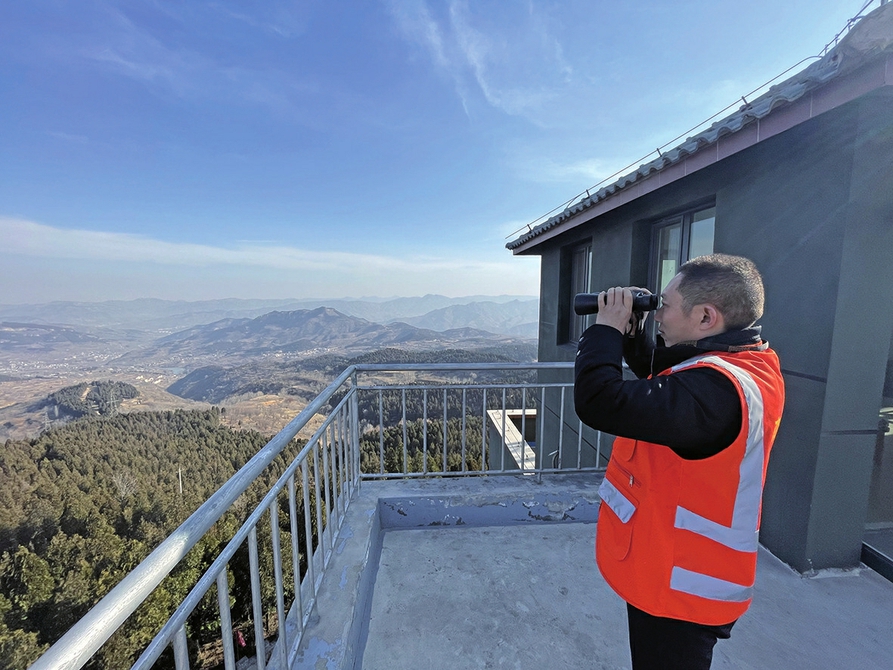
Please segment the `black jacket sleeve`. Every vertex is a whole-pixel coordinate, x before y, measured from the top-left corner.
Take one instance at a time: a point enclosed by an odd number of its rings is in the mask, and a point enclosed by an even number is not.
[[[656,376],[649,379],[624,380],[621,363],[625,337],[611,326],[594,325],[580,337],[576,361],[574,393],[576,412],[583,423],[595,429],[615,435],[666,445],[682,458],[691,459],[705,458],[720,452],[732,443],[740,431],[742,424],[740,400],[733,382],[720,372],[707,368],[685,370],[666,376]]]
[[[655,349],[654,343],[644,332],[640,332],[636,337],[632,338],[626,336],[622,338],[623,344],[623,357],[632,372],[639,378],[644,378],[649,376],[652,372]]]

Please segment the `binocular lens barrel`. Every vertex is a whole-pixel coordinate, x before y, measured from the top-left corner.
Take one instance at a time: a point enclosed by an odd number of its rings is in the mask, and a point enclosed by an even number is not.
[[[578,315],[585,315],[598,313],[599,307],[599,293],[580,293],[575,296],[574,301],[574,312]],[[659,295],[640,292],[633,292],[633,311],[641,312],[654,310],[658,308],[659,304]]]

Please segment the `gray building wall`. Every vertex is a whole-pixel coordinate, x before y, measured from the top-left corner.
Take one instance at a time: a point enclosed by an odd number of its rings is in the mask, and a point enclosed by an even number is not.
[[[593,290],[616,285],[645,285],[648,275],[651,226],[658,218],[716,198],[715,251],[747,256],[756,262],[764,277],[767,292],[764,335],[780,356],[786,384],[787,398],[784,417],[770,462],[765,492],[761,540],[774,553],[800,571],[858,565],[867,506],[874,444],[893,323],[893,96],[888,86],[797,126],[579,226],[536,247],[542,258],[540,360],[574,360],[575,345],[559,343],[561,248],[591,238],[593,245]]]

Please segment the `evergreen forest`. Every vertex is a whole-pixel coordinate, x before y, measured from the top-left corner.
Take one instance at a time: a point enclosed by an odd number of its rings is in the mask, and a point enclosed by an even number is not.
[[[26,667],[78,620],[268,441],[268,437],[252,431],[236,431],[221,425],[219,408],[203,411],[146,412],[80,419],[28,441],[7,441],[0,454],[0,669],[19,670]],[[282,471],[283,453],[263,481],[256,481],[151,596],[110,639],[86,668],[128,668]],[[216,592],[213,587],[188,621],[192,667],[214,667],[221,634],[216,605]],[[243,547],[229,567],[234,628],[252,629],[247,548]],[[272,609],[273,589],[269,523],[258,525],[265,613]],[[288,515],[280,514],[283,545],[290,541]],[[275,616],[264,622],[267,633],[274,636]],[[293,459],[301,445],[295,442],[288,450]],[[174,667],[165,656],[155,667]],[[287,499],[280,499],[281,510],[287,510]],[[293,593],[293,583],[286,583],[287,594]]]

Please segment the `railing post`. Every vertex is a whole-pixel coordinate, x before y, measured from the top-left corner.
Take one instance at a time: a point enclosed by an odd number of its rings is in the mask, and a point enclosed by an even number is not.
[[[461,471],[463,472],[467,471],[466,454],[466,420],[467,408],[466,404],[467,394],[467,389],[463,388],[462,391],[462,403],[461,434]]]
[[[314,444],[312,449],[313,459],[313,466],[314,494],[316,507],[315,508],[317,524],[317,550],[320,557],[320,578],[326,564],[325,553],[325,542],[324,523],[322,509],[322,503],[320,493],[320,479],[319,475],[320,467],[318,451],[319,439]],[[314,585],[314,592],[316,587]]]
[[[564,453],[563,455],[564,445],[565,419],[565,387],[561,387],[560,392],[559,424],[559,443],[558,466],[558,470],[563,469]]]
[[[505,386],[502,390],[501,417],[501,446],[500,467],[500,471],[505,471],[505,453],[507,449],[506,437],[507,409],[507,395]]]
[[[538,409],[537,422],[536,431],[537,429],[537,442],[539,453],[539,468],[537,474],[537,483],[542,483],[542,475],[545,468],[545,463],[547,456],[544,443],[546,414],[545,409],[546,406],[545,401],[546,396],[545,391],[545,386],[540,386],[540,405]]]
[[[276,603],[277,621],[279,630],[278,634],[280,655],[280,667],[285,669],[287,655],[290,648],[286,623],[286,613],[284,601],[284,590],[279,523],[278,518],[278,500],[274,500],[270,507],[270,521],[272,545]]]
[[[448,447],[447,443],[448,439],[448,404],[447,389],[444,387],[443,400],[443,438],[442,463],[441,472],[446,473],[448,470],[447,460],[448,462]]]
[[[265,670],[265,640],[263,622],[263,609],[257,536],[257,529],[254,525],[250,531],[248,540],[249,556],[249,566],[252,600],[253,628],[258,670]]]
[[[488,459],[487,434],[487,390],[485,387],[482,391],[482,420],[481,443],[481,471],[483,472],[488,470]]]
[[[224,663],[226,670],[234,670],[235,666],[235,662],[233,640],[233,632],[229,600],[229,596],[227,570],[223,568],[217,578],[218,602],[221,624],[221,637],[224,659]]]
[[[302,496],[304,505],[305,539],[305,552],[306,570],[305,577],[309,580],[311,601],[316,594],[316,580],[314,562],[311,503],[309,488],[309,467],[306,459],[301,463],[302,481]]]
[[[422,448],[422,453],[423,467],[422,472],[427,475],[428,471],[428,407],[427,405],[428,393],[427,389],[423,389],[423,412],[422,429],[423,433]]]
[[[189,670],[190,666],[188,651],[188,643],[185,626],[181,626],[178,630],[172,644],[173,651],[176,670]]]
[[[351,430],[350,409],[349,405],[342,409],[342,419],[339,425],[340,429],[339,442],[339,463],[340,483],[343,500],[343,510],[342,514],[346,514],[347,509],[349,505],[352,492],[352,480],[351,475],[353,462],[350,441]]]
[[[329,460],[328,456],[329,448],[329,441],[327,433],[324,431],[321,436],[319,443],[319,447],[322,454],[322,469],[323,487],[322,491],[325,516],[325,533],[328,537],[329,545],[329,549],[328,553],[324,552],[324,565],[328,563],[328,558],[334,548],[335,539],[334,534],[337,521],[333,522],[333,514],[337,515],[329,484]]]
[[[360,439],[360,431],[358,403],[357,375],[355,371],[351,378],[352,384],[349,403],[350,411],[350,439],[352,470],[351,494],[361,486],[362,477],[361,468]]]
[[[300,556],[296,489],[295,476],[294,474],[289,478],[288,485],[289,507],[289,516],[291,536],[292,566],[295,600],[294,604],[297,612],[297,629],[299,638],[303,633],[303,609],[300,567]]]
[[[527,410],[526,403],[527,397],[526,392],[527,388],[522,388],[521,424],[520,455],[520,468],[523,472],[525,469],[526,455],[525,457],[526,437],[526,414]]]
[[[384,431],[383,408],[383,391],[379,389],[378,393],[379,415],[379,454],[380,458],[379,471],[380,474],[385,474],[384,439]]]
[[[406,400],[406,390],[404,387],[401,394],[402,404],[402,419],[403,441],[403,474],[409,473],[408,454],[408,444],[407,423]]]

